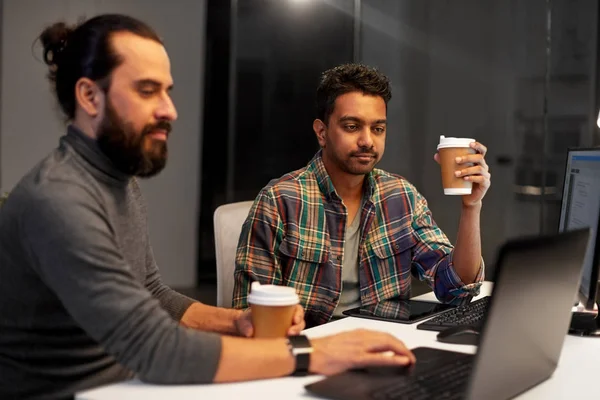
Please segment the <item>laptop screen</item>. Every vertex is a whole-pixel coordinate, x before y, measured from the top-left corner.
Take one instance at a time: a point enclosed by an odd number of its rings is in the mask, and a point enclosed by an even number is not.
[[[566,168],[559,227],[559,232],[585,227],[592,228],[591,243],[595,244],[600,210],[600,148],[595,149],[569,149]],[[587,299],[596,293],[591,293],[592,287],[593,265],[595,246],[591,244],[586,252],[582,276],[582,281],[579,289],[580,293]]]

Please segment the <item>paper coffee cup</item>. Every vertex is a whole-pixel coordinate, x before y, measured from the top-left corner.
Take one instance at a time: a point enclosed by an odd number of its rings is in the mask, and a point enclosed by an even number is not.
[[[262,285],[258,282],[253,282],[251,286],[251,291],[247,298],[252,310],[252,321],[254,328],[254,337],[261,338],[270,338],[283,337],[287,336],[287,331],[292,325],[294,312],[297,304],[299,303],[299,298],[294,288],[285,286],[271,285]]]
[[[470,166],[472,164],[457,164],[455,158],[471,154],[475,154],[475,150],[470,147],[470,143],[475,142],[473,138],[466,138],[446,137],[442,135],[439,143],[437,147],[440,159],[442,183],[445,195],[468,195],[472,193],[472,181],[464,181],[464,176],[456,177],[455,172]]]

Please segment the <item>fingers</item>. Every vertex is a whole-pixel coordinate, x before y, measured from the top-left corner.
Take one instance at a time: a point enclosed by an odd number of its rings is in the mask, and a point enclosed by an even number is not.
[[[249,337],[247,338],[253,337],[254,333],[254,329],[252,325],[253,324],[241,324],[238,329],[239,329],[240,335],[244,337]]]
[[[357,361],[356,366],[357,368],[372,366],[406,366],[414,363],[408,356],[398,355],[393,355],[391,356],[384,353],[365,353],[361,359]]]
[[[294,314],[293,319],[293,323],[294,325],[299,324],[304,321],[304,310],[302,306],[301,305],[297,305]]]
[[[385,352],[391,352],[397,356],[407,356],[411,362],[417,360],[411,350],[407,348],[405,344],[400,340],[391,335],[386,333],[365,331],[364,334],[371,336],[373,336],[367,339],[366,343],[369,343],[367,351],[374,354]]]
[[[487,152],[487,147],[482,144],[478,142],[472,142],[471,144],[470,142],[470,147],[474,149],[484,157]]]
[[[302,320],[300,323],[292,325],[289,329],[288,331],[288,335],[297,335],[301,333],[305,328],[305,322]]]
[[[456,157],[456,163],[459,164],[469,164],[480,165],[488,170],[488,166],[483,155],[479,154],[470,154],[472,155],[468,155],[460,157]]]
[[[470,175],[472,176],[467,176],[463,178],[466,180],[471,181],[478,184],[487,187],[491,186],[490,185],[490,181],[489,177],[486,177],[478,175]]]
[[[301,325],[295,325],[289,328],[288,332],[287,333],[288,336],[293,336],[298,335],[303,331],[305,327],[304,323]]]
[[[299,329],[298,326],[294,325],[288,329],[287,334],[289,336],[295,336],[300,334],[300,332],[304,329]]]
[[[362,329],[356,329],[327,337],[312,339],[313,353],[311,357],[311,372],[326,374],[334,374],[352,368],[371,366],[405,366],[416,362],[416,358],[410,349],[406,347],[404,343],[390,334]]]
[[[301,305],[297,305],[295,309],[293,317],[292,324],[288,331],[288,335],[295,335],[299,334],[303,330],[304,330],[306,325],[304,319],[304,310]]]
[[[375,352],[372,354],[377,354],[382,351],[393,352],[392,358],[399,357],[399,356],[406,357],[412,363],[416,362],[416,358],[410,349],[408,349],[404,343],[391,335],[385,334],[385,336],[380,343],[376,343],[375,348]],[[390,357],[388,352],[387,357]]]
[[[247,309],[241,313],[236,322],[236,326],[238,331],[241,336],[248,337],[252,337],[254,333],[254,329],[252,324],[251,315],[251,309]]]
[[[483,165],[487,167],[487,165],[484,158],[487,153],[487,147],[482,144],[478,142],[470,142],[470,147],[475,150],[478,154],[469,155],[461,157],[456,157],[456,162],[460,164],[469,163],[479,164]],[[434,160],[440,165],[440,160],[439,153],[434,154]]]
[[[471,176],[478,175],[490,178],[491,176],[487,168],[484,167],[480,165],[472,167],[471,167],[456,171],[454,175],[458,177],[465,176]]]

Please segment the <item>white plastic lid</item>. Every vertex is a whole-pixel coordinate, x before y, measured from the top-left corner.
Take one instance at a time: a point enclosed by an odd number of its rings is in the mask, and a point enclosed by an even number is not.
[[[436,149],[445,148],[466,147],[470,147],[469,143],[475,142],[475,140],[471,138],[466,138],[446,137],[441,134],[439,143]]]
[[[299,298],[294,288],[285,286],[271,285],[262,285],[256,281],[251,284],[251,291],[248,297],[248,301],[250,304],[270,306],[281,306],[294,305],[299,303]]]

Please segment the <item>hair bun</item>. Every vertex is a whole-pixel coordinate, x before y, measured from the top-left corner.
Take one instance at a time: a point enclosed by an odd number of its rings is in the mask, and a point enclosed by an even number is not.
[[[58,22],[46,28],[40,35],[40,39],[44,48],[43,57],[45,63],[50,66],[56,66],[60,61],[60,56],[67,44],[70,35],[74,30],[63,22]]]

